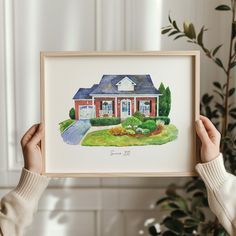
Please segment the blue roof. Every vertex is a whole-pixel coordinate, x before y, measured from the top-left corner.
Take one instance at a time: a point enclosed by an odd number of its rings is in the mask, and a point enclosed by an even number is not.
[[[98,84],[94,84],[91,88],[80,88],[76,93],[73,98],[74,99],[91,99],[92,97],[90,95],[91,92],[98,87]]]
[[[145,74],[147,75],[103,75],[103,76],[99,84],[95,84],[90,88],[80,88],[77,92],[73,98],[74,99],[87,99],[91,98],[91,95],[102,94],[145,94],[156,95],[161,93],[155,88],[155,87],[149,74]],[[119,92],[118,87],[116,84],[120,81],[126,77],[127,77],[135,83],[134,87],[134,91],[120,91]]]

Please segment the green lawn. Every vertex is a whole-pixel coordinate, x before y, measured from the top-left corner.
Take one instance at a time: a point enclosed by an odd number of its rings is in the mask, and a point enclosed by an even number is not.
[[[61,133],[64,132],[65,129],[75,122],[75,120],[69,119],[66,120],[59,123],[60,127],[60,131]]]
[[[166,125],[163,131],[159,134],[151,136],[136,137],[126,136],[128,135],[120,136],[114,136],[110,134],[108,129],[101,130],[92,132],[87,134],[82,143],[83,146],[133,146],[154,145],[160,145],[174,140],[177,138],[178,132],[177,128],[174,125],[170,124],[171,125]]]

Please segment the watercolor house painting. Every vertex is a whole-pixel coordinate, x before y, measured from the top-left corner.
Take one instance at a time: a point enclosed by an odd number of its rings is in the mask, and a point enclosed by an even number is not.
[[[59,128],[61,136],[64,142],[71,145],[92,146],[120,146],[118,147],[127,146],[161,145],[177,139],[178,133],[178,129],[171,122],[169,115],[171,108],[171,91],[169,87],[160,82],[159,88],[155,87],[151,77],[149,74],[134,75],[128,74],[106,75],[102,76],[98,84],[94,84],[89,88],[79,88],[73,97],[73,106],[69,111],[69,119],[59,122]]]
[[[120,117],[122,120],[132,116],[136,112],[138,111],[147,116],[157,117],[159,110],[159,98],[162,94],[155,87],[149,74],[143,75],[103,75],[101,79],[99,84],[95,84],[90,88],[79,88],[73,98],[74,101],[75,117],[76,120],[87,119],[99,117]]]

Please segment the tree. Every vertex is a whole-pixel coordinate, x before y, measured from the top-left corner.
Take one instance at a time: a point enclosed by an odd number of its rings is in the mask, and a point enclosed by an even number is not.
[[[168,116],[170,112],[171,104],[171,92],[168,86],[166,89],[163,83],[161,83],[159,87],[159,92],[162,94],[159,99],[159,116]]]
[[[69,112],[69,117],[74,120],[75,118],[75,109],[73,108],[71,108]]]

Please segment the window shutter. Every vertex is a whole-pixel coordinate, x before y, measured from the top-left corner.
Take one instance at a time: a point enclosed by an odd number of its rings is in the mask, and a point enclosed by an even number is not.
[[[152,111],[152,100],[150,100],[150,114]]]
[[[100,101],[100,110],[102,110],[102,107],[103,101]]]
[[[137,102],[138,109],[136,110],[140,111],[140,101]]]
[[[115,108],[115,103],[113,99],[112,104],[112,111],[114,114]]]

